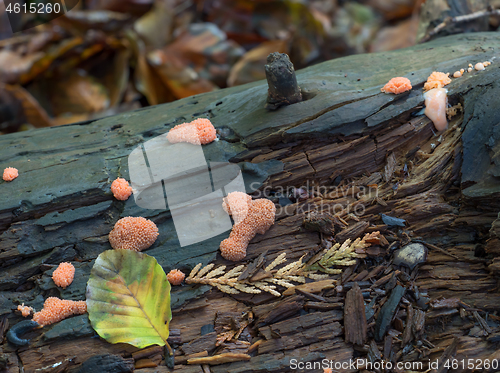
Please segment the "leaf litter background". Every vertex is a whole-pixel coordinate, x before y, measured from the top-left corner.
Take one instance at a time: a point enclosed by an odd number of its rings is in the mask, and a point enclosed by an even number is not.
[[[296,69],[350,54],[391,50],[413,45],[416,39],[420,7],[425,0],[365,0],[361,1],[317,0],[302,1],[270,0],[82,0],[74,10],[50,23],[12,35],[2,0],[0,0],[0,134],[40,127],[53,126],[94,119],[147,106],[168,102],[196,94],[266,78],[263,66],[269,53],[277,51],[289,54]],[[27,24],[34,21],[27,16],[22,20]]]

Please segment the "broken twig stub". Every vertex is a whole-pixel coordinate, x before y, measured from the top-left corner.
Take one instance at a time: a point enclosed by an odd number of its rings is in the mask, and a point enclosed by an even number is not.
[[[296,103],[302,101],[302,96],[300,88],[298,85],[294,68],[287,54],[275,52],[267,56],[267,63],[265,66],[266,77],[268,84],[268,95],[266,105],[265,104],[266,109],[275,110],[281,106]]]

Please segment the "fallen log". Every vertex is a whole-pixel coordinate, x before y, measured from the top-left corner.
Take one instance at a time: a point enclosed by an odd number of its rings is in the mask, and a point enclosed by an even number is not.
[[[139,207],[132,198],[124,202],[114,200],[109,188],[115,177],[129,178],[127,158],[134,149],[149,140],[165,134],[173,125],[207,116],[217,128],[220,140],[203,147],[207,161],[238,163],[247,185],[258,196],[270,191],[286,191],[288,187],[319,187],[317,196],[285,206],[279,211],[276,224],[264,235],[256,237],[249,246],[247,260],[255,259],[264,251],[270,260],[286,249],[288,259],[297,259],[319,246],[321,239],[320,233],[301,228],[307,211],[329,212],[347,220],[352,213],[371,225],[369,229],[386,229],[379,214],[383,213],[403,219],[415,234],[460,258],[451,263],[450,256],[432,250],[415,284],[436,296],[459,297],[465,302],[487,310],[500,307],[498,296],[490,292],[497,282],[487,273],[487,259],[475,258],[471,249],[478,239],[486,238],[500,207],[500,134],[496,111],[500,103],[500,68],[494,58],[500,52],[500,41],[495,33],[479,33],[447,37],[396,52],[349,56],[296,72],[303,101],[271,111],[265,109],[268,88],[265,82],[257,82],[94,121],[0,136],[0,164],[20,169],[20,177],[13,182],[0,184],[0,316],[5,315],[12,326],[22,318],[12,311],[22,302],[39,309],[48,294],[57,294],[65,299],[84,300],[86,283],[95,258],[110,247],[106,236],[118,219],[127,216],[145,216],[159,226],[160,237],[148,251],[167,272],[174,267],[188,271],[197,264],[214,261],[229,264],[216,254],[224,234],[181,249],[169,209],[146,210]],[[28,373],[66,359],[80,365],[89,356],[105,353],[129,356],[137,350],[128,346],[107,344],[94,338],[86,314],[31,333],[32,344],[16,354],[10,345],[2,344],[13,372],[22,364]],[[270,366],[285,372],[290,356],[306,357],[309,362],[326,357],[348,360],[353,350],[341,340],[341,328],[334,321],[334,342],[308,334],[307,329],[285,333],[282,342],[273,338],[261,343],[264,353],[252,356],[250,361],[229,363],[232,371],[266,371]],[[199,305],[197,298],[210,287],[185,286],[172,291],[173,329],[181,329],[180,344],[189,344],[201,335],[200,328],[212,322],[218,307],[235,312],[249,311],[247,304],[265,304],[275,297],[245,295],[238,301],[213,293]],[[474,71],[452,81],[448,94],[451,104],[461,103],[464,110],[451,120],[448,131],[436,135],[429,119],[417,113],[423,105],[422,86],[432,71],[451,72],[486,59],[494,62],[485,71]],[[74,284],[64,290],[56,288],[49,277],[54,266],[62,261],[74,261],[77,273]],[[397,96],[380,92],[380,88],[393,76],[408,76],[414,90]],[[387,169],[394,171],[373,183],[373,176]],[[187,310],[176,317],[175,310],[188,300]],[[83,353],[75,361],[72,354],[84,345]],[[227,371],[229,365],[221,365],[211,371]],[[59,349],[56,360],[51,354],[52,349]],[[389,157],[394,164],[386,169]],[[70,345],[61,339],[72,338]],[[491,354],[489,343],[484,353]]]

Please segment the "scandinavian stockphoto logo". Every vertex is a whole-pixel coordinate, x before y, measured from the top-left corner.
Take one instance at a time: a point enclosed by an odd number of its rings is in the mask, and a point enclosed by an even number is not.
[[[13,33],[15,33],[23,31],[39,25],[47,23],[65,14],[75,7],[79,2],[81,0],[3,0],[7,16]]]
[[[181,247],[187,246],[216,236],[231,229],[232,225],[230,217],[224,210],[222,206],[223,199],[228,194],[236,191],[245,192],[244,180],[240,169],[238,165],[225,162],[207,162],[201,145],[195,145],[183,142],[173,144],[168,141],[164,134],[146,142],[132,151],[128,158],[129,172],[131,183],[136,204],[142,208],[149,209],[164,209],[169,208],[180,243]]]

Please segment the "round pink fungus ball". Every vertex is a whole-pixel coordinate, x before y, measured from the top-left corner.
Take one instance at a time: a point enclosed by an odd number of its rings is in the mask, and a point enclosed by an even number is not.
[[[404,77],[397,77],[393,78],[381,88],[381,91],[387,93],[399,94],[408,91],[412,89],[412,87],[411,83],[409,79]]]
[[[183,281],[185,277],[185,274],[181,271],[177,269],[173,269],[167,274],[167,278],[171,285],[180,285]]]
[[[132,193],[132,188],[127,181],[123,178],[117,178],[117,179],[113,181],[111,186],[111,190],[115,198],[119,200],[124,201],[128,199]]]
[[[16,178],[17,178],[19,174],[17,169],[12,167],[9,167],[5,169],[3,173],[3,180],[8,182],[12,181]]]
[[[136,251],[141,251],[146,249],[153,245],[159,235],[157,226],[151,220],[140,217],[126,217],[117,221],[113,229],[109,235],[109,241],[113,249],[126,249]]]
[[[52,274],[52,278],[55,284],[59,287],[65,288],[72,283],[74,278],[75,270],[74,266],[70,263],[66,262],[62,262]]]

